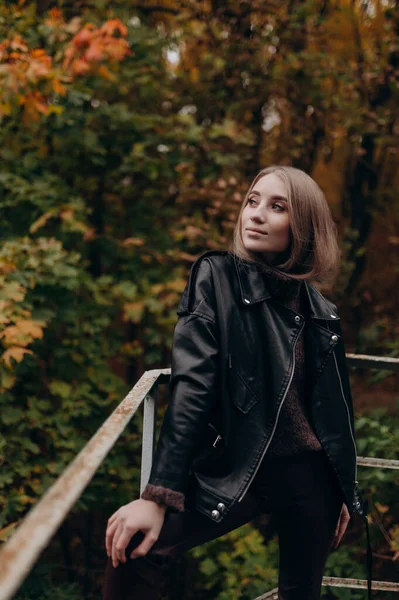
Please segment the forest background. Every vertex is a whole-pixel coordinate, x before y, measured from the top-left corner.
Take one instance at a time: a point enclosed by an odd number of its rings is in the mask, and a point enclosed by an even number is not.
[[[21,0],[0,5],[0,316],[0,535],[3,542],[88,440],[146,369],[168,367],[176,310],[193,259],[208,249],[227,248],[242,198],[257,171],[270,164],[289,164],[308,171],[324,190],[338,227],[343,257],[341,273],[333,288],[325,292],[339,307],[348,352],[399,357],[398,287],[399,207],[398,189],[399,3],[395,0],[180,0],[32,2]],[[18,593],[17,600],[86,600],[99,597],[105,563],[104,534],[107,517],[138,494],[142,419],[138,413],[128,427]],[[189,553],[165,579],[165,598],[249,600],[277,585],[278,548],[273,523],[264,517]],[[359,455],[397,458],[399,433],[397,373],[360,369],[351,372]],[[359,468],[359,482],[369,502],[376,579],[399,580],[399,511],[394,471]],[[330,554],[325,575],[366,578],[364,526],[354,518],[338,550]],[[323,598],[363,599],[366,592],[332,588],[323,590]],[[168,400],[163,393],[159,423]]]

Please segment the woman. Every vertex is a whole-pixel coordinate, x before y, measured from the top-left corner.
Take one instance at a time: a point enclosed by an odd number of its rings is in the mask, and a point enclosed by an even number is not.
[[[278,588],[280,600],[318,600],[329,548],[337,547],[355,510],[367,522],[357,493],[357,472],[352,401],[339,316],[335,305],[321,295],[309,280],[327,281],[336,275],[339,263],[336,229],[323,193],[310,176],[292,167],[275,166],[262,170],[253,181],[243,201],[235,229],[233,251],[209,251],[195,261],[177,312],[179,319],[174,332],[169,403],[161,430],[149,481],[140,498],[120,508],[108,521],[106,540],[108,559],[103,600],[155,600],[159,593],[163,565],[193,547],[220,536],[266,512],[275,515],[280,555]],[[369,596],[372,566],[369,562]]]

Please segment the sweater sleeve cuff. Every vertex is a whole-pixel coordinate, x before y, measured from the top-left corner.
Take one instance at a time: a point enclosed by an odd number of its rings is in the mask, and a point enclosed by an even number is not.
[[[167,488],[150,484],[147,484],[142,493],[141,496],[142,499],[149,500],[153,501],[159,504],[163,504],[170,508],[174,509],[178,512],[184,512],[184,499],[185,497],[183,493]]]

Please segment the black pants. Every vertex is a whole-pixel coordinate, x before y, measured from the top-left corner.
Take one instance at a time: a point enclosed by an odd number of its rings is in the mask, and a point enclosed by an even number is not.
[[[216,538],[243,525],[263,513],[274,514],[279,540],[279,600],[319,600],[323,573],[343,501],[341,489],[324,451],[304,453],[293,457],[265,457],[246,495],[240,503],[236,503],[221,522],[217,523],[195,510],[177,514],[166,512],[164,523],[157,541],[146,556],[128,560],[114,568],[110,558],[107,563],[103,600],[157,600],[161,585],[162,565],[168,559],[176,560],[185,552],[194,547]],[[132,539],[126,550],[126,556],[144,539],[140,531]]]

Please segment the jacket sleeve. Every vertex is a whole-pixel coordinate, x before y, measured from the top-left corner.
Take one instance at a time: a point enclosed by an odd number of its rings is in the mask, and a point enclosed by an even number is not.
[[[160,433],[148,483],[140,497],[165,505],[176,511],[184,511],[184,503],[191,463],[206,428],[209,415],[218,398],[219,378],[219,344],[215,305],[215,297],[211,265],[207,259],[198,260],[192,265],[189,281],[184,292],[177,312],[179,318],[174,331],[172,354],[171,375],[169,385],[170,398]]]

